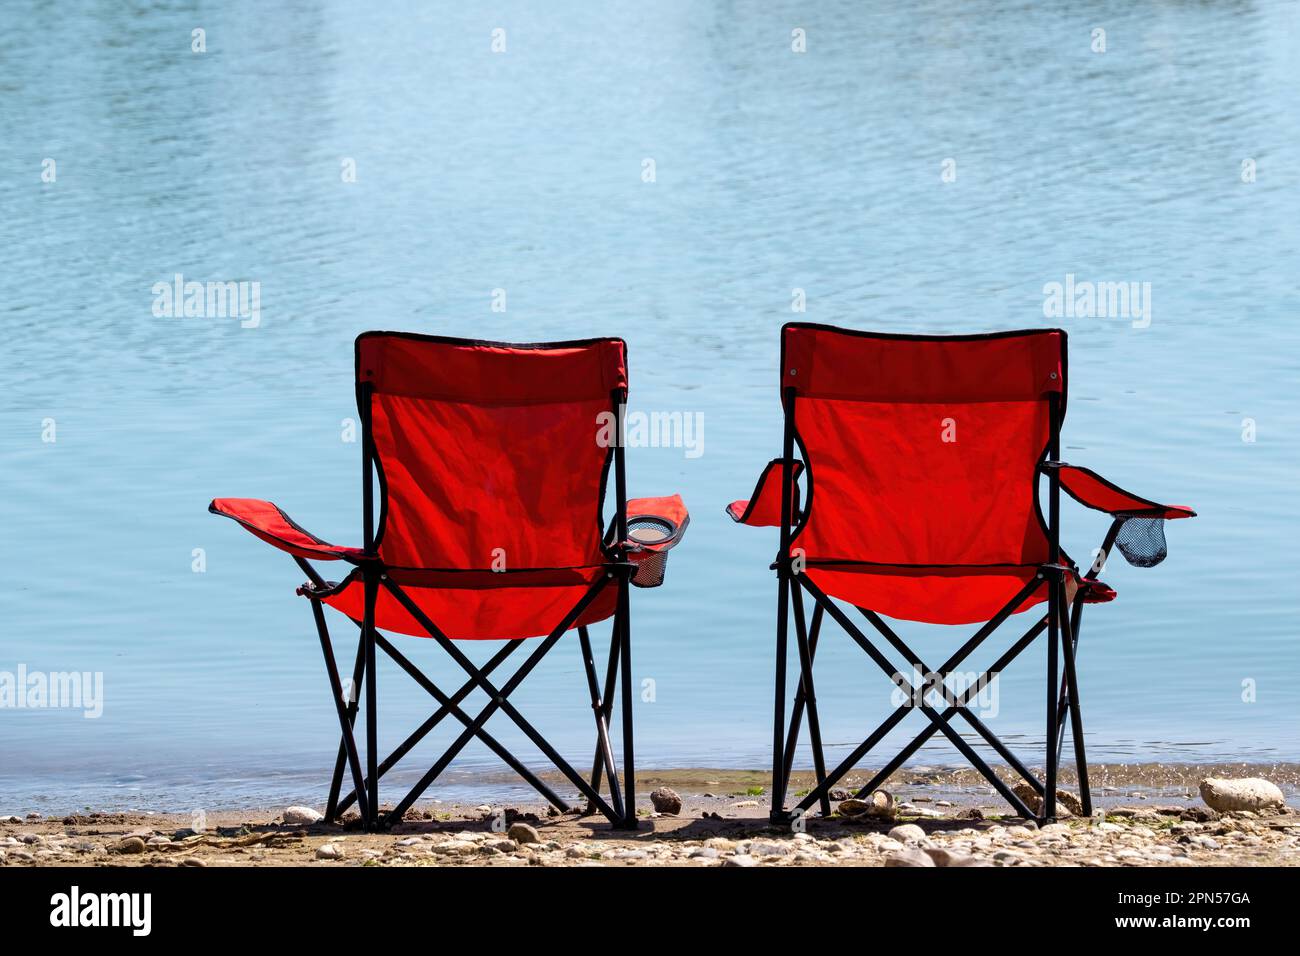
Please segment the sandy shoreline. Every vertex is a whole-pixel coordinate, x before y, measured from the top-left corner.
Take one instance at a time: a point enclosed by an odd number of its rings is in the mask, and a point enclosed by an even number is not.
[[[1300,798],[1294,764],[1273,767],[1149,765],[1095,767],[1094,794],[1099,813],[1088,819],[1066,817],[1044,828],[1011,816],[986,782],[965,771],[904,768],[884,788],[895,796],[899,808],[891,819],[806,818],[800,826],[773,827],[768,821],[765,772],[703,769],[649,771],[638,775],[640,830],[615,832],[600,815],[558,814],[539,801],[477,804],[421,802],[390,832],[362,833],[352,819],[340,824],[283,822],[283,808],[218,810],[196,819],[188,814],[86,812],[65,816],[46,816],[9,809],[0,814],[0,866],[673,865],[794,865],[1129,866],[1300,865]],[[1277,811],[1216,813],[1200,802],[1195,782],[1204,775],[1241,775],[1245,769],[1280,783],[1290,806]],[[655,813],[648,792],[664,785],[680,793],[683,808],[675,815]],[[792,795],[812,785],[807,772],[794,774]]]

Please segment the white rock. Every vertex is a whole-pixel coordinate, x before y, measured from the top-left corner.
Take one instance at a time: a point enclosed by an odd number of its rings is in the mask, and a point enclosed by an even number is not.
[[[342,850],[336,845],[327,843],[318,848],[315,855],[316,859],[331,860],[341,859],[343,855]]]
[[[1283,793],[1274,783],[1258,778],[1228,779],[1220,778],[1207,778],[1199,782],[1200,794],[1205,803],[1216,811],[1227,812],[1244,810],[1255,811],[1266,808],[1283,806],[1285,802]]]
[[[915,824],[903,824],[892,828],[887,835],[891,839],[904,844],[909,843],[919,842],[925,839],[925,832],[922,828]]]
[[[908,849],[889,855],[884,862],[885,867],[935,867],[937,863],[927,854],[917,849]]]
[[[722,863],[723,866],[738,867],[752,867],[756,865],[756,862],[752,856],[745,854],[736,854],[724,859]]]
[[[311,807],[303,806],[291,806],[284,811],[283,820],[284,824],[297,825],[313,824],[323,820],[323,815]]]

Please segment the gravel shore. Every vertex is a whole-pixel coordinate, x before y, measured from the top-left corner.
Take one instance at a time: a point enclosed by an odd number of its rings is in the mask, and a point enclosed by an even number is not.
[[[800,827],[772,827],[758,799],[686,795],[680,815],[657,814],[647,806],[639,831],[614,832],[600,816],[550,815],[544,806],[435,805],[411,811],[404,822],[385,833],[363,833],[346,820],[343,825],[286,823],[283,812],[211,813],[197,833],[189,816],[131,813],[93,813],[55,818],[32,816],[0,818],[0,866],[743,866],[1191,866],[1300,864],[1300,812],[1291,807],[1220,814],[1203,806],[1156,805],[1112,806],[1089,818],[1070,817],[1043,827],[1012,817],[998,817],[975,808],[932,808],[922,803],[899,802],[891,819],[806,818]]]

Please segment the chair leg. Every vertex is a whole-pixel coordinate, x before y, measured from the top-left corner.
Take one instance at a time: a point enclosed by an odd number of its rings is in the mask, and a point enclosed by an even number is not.
[[[635,802],[635,773],[633,719],[633,698],[630,631],[630,578],[625,572],[619,581],[618,614],[621,621],[620,638],[622,709],[621,719],[622,727],[624,767],[623,794],[624,798],[623,817],[619,827],[625,829],[636,829],[638,825]]]
[[[785,811],[784,748],[785,720],[784,705],[786,686],[787,633],[789,608],[789,569],[783,568],[778,571],[778,602],[776,636],[773,750],[770,821],[776,823],[783,823],[788,818]]]
[[[611,626],[610,649],[603,688],[601,715],[608,727],[612,715],[614,696],[617,686],[619,654],[620,647],[619,628],[616,616]],[[604,771],[603,757],[598,744],[593,759],[591,783],[593,789],[599,790],[601,778]],[[594,805],[589,804],[587,814],[596,812]],[[614,806],[621,806],[621,801],[615,799]]]
[[[341,739],[328,797],[325,818],[328,822],[335,820],[340,811],[339,802],[341,787],[347,764],[347,754],[346,743]],[[347,706],[347,718],[349,725],[355,728],[355,721],[359,707],[360,685],[363,676],[365,657],[365,641],[359,636],[350,689],[350,695]]]
[[[1045,822],[1054,821],[1056,813],[1057,753],[1056,745],[1058,728],[1057,693],[1058,673],[1057,647],[1059,636],[1059,619],[1061,590],[1063,586],[1059,574],[1049,583],[1049,598],[1047,644],[1046,713],[1046,776],[1040,818]]]
[[[802,591],[795,581],[793,591],[796,637],[800,659],[801,674],[800,687],[803,694],[807,711],[810,743],[812,751],[817,787],[823,791],[820,802],[822,815],[830,817],[831,811],[829,795],[824,785],[826,773],[813,677],[813,656],[805,623]],[[784,761],[785,777],[782,790],[783,794],[788,790],[789,775],[793,757],[793,745],[786,752]],[[792,729],[798,730],[792,720]]]
[[[785,740],[784,755],[783,778],[786,782],[787,788],[792,769],[793,758],[797,743],[806,701],[806,690],[801,680],[796,693]],[[809,636],[809,655],[814,661],[819,637],[819,632],[822,610],[820,606],[815,606],[812,626]]]
[[[1069,699],[1069,712],[1078,778],[1081,806],[1084,816],[1092,816],[1092,806],[1089,782],[1075,658],[1076,638],[1074,628],[1078,626],[1079,616],[1075,616],[1070,619],[1069,630],[1063,635],[1062,646],[1062,654],[1064,662],[1065,679],[1068,684]]]
[[[311,601],[313,615],[326,664],[326,668],[335,707],[339,721],[344,746],[358,799],[359,808],[363,821],[369,819],[369,801],[365,798],[364,779],[352,724],[348,717],[348,709],[342,698],[342,688],[321,603],[314,597]]]
[[[376,830],[379,824],[379,794],[376,669],[375,652],[375,606],[377,595],[378,583],[372,575],[367,575],[364,585],[364,602],[363,636],[365,647],[365,686],[367,737],[367,773],[369,818],[367,822],[367,829]]]
[[[597,748],[609,777],[611,788],[612,806],[619,807],[622,803],[606,719],[604,715],[604,706],[600,693],[588,630],[585,625],[578,628],[579,642],[591,698],[591,702],[597,731]],[[593,789],[598,789],[598,784],[593,775]]]

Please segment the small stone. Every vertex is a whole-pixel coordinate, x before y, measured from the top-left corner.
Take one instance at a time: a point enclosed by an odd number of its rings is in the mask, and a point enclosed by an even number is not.
[[[884,867],[933,867],[937,865],[928,853],[916,849],[907,849],[887,856],[884,861]]]
[[[311,807],[303,806],[291,806],[284,811],[282,818],[285,824],[294,825],[306,825],[318,823],[324,819],[323,815]]]
[[[719,851],[712,847],[701,847],[696,849],[689,854],[689,858],[717,859],[720,855]]]
[[[680,796],[673,790],[667,787],[660,787],[650,793],[650,798],[655,811],[663,814],[676,815],[680,813],[682,808],[682,801]]]
[[[340,847],[334,844],[327,843],[319,847],[315,854],[315,859],[330,860],[337,860],[343,858],[343,852]]]
[[[0,823],[11,824],[19,824],[23,822],[20,817],[13,815],[0,817]]]
[[[1059,789],[1056,792],[1056,816],[1063,817],[1082,815],[1082,803],[1077,796],[1067,791]],[[1042,812],[1042,798],[1028,783],[1022,782],[1017,784],[1012,788],[1014,793],[1022,800],[1032,813],[1038,814]]]
[[[200,859],[193,857],[183,858],[181,862],[181,866],[192,867],[197,867],[201,868],[206,866],[205,862]]]
[[[1200,794],[1205,803],[1212,809],[1221,813],[1236,811],[1257,811],[1267,808],[1283,806],[1285,801],[1282,792],[1275,784],[1260,778],[1227,779],[1221,778],[1207,778],[1199,782]]]
[[[749,848],[749,854],[753,856],[765,857],[774,856],[784,856],[790,854],[790,848],[784,844],[772,842],[753,842]]]
[[[896,812],[896,804],[894,796],[886,791],[878,790],[873,792],[864,800],[852,798],[840,802],[837,808],[839,813],[850,818],[864,817],[888,819],[894,817]]]
[[[112,848],[112,852],[120,854],[137,854],[145,852],[146,846],[145,841],[138,837],[129,837],[119,842]]]
[[[961,865],[958,861],[966,858],[965,856],[945,848],[934,847],[923,850],[932,860],[936,866],[943,867]]]
[[[925,839],[925,831],[919,826],[915,824],[902,824],[891,829],[888,834],[889,838],[903,844],[910,843],[919,842]]]
[[[757,865],[757,861],[751,856],[747,854],[735,854],[724,859],[722,865],[725,867],[752,867]]]
[[[526,823],[519,822],[511,825],[507,834],[509,838],[519,844],[537,844],[542,842],[540,835],[534,827]]]
[[[758,800],[745,800],[732,804],[733,808],[741,809],[746,808],[755,808],[759,806]]]

